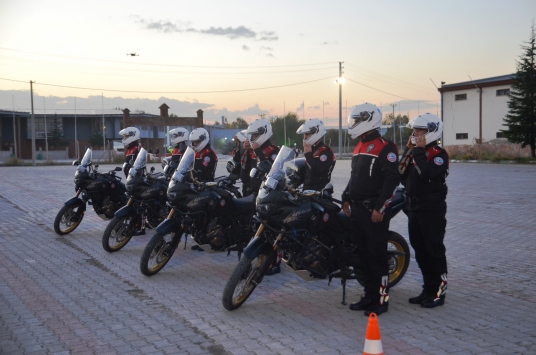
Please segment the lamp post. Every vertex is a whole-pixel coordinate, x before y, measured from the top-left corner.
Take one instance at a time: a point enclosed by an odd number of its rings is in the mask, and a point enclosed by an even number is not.
[[[395,106],[398,104],[391,104],[389,105],[393,107],[393,142],[396,146],[396,127],[395,110]]]
[[[344,79],[342,76],[342,63],[344,62],[339,62],[339,76],[337,80],[335,81],[338,83],[339,89],[339,159],[342,159],[342,85],[344,81]]]

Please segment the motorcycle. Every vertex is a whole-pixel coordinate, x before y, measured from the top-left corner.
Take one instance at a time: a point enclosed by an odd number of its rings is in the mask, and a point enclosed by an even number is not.
[[[86,204],[92,205],[95,212],[104,220],[108,220],[114,217],[114,213],[127,202],[126,189],[120,177],[116,176],[116,172],[122,170],[119,166],[105,174],[98,171],[99,164],[92,165],[92,150],[88,148],[85,153],[81,161],[75,160],[72,165],[77,166],[74,178],[76,195],[65,203],[58,213],[54,221],[54,229],[57,234],[62,235],[70,233],[78,227],[84,216],[86,209]]]
[[[143,147],[139,153],[128,174],[126,184],[126,188],[129,199],[126,205],[117,211],[103,233],[102,242],[103,248],[108,252],[116,252],[123,248],[131,239],[136,230],[145,230],[145,228],[154,228],[164,220],[168,213],[168,209],[166,205],[166,192],[171,173],[173,169],[167,162],[163,162],[164,168],[164,173],[159,173],[153,174],[155,167],[151,168],[151,173],[147,173],[146,165],[147,163],[147,152]]]
[[[260,225],[253,238],[245,249],[243,257],[234,269],[225,286],[222,297],[222,302],[225,309],[232,310],[239,308],[262,281],[271,264],[275,262],[278,251],[282,253],[282,261],[304,280],[317,280],[339,278],[343,287],[342,303],[346,305],[346,280],[355,279],[362,284],[363,277],[356,246],[353,242],[351,220],[341,210],[341,202],[331,197],[333,189],[330,183],[323,191],[297,191],[291,182],[299,180],[296,175],[298,169],[295,162],[295,154],[293,150],[283,146],[262,185],[256,201],[256,214],[254,218]],[[404,238],[396,232],[389,231],[388,245],[389,271],[389,286],[393,287],[401,280],[408,268],[410,257],[410,249]],[[389,205],[401,208],[405,195],[392,199]]]
[[[240,193],[234,185],[238,177],[232,174],[227,177],[221,177],[212,182],[198,182],[192,174],[195,153],[192,149],[188,148],[185,152],[179,165],[172,177],[167,190],[168,204],[171,208],[168,217],[156,228],[156,232],[145,248],[140,261],[140,270],[143,275],[150,276],[156,274],[167,264],[177,247],[183,234],[190,234],[196,243],[206,252],[220,252],[227,251],[229,256],[231,251],[237,251],[240,259],[241,253],[253,234],[252,222],[251,218],[254,210],[254,200],[252,195],[242,198]]]

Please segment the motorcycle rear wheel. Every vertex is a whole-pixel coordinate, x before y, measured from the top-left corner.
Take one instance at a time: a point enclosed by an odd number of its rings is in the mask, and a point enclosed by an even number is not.
[[[140,224],[135,220],[137,216],[126,216],[120,218],[114,217],[108,224],[103,234],[102,241],[102,245],[104,249],[108,252],[114,252],[118,251],[124,247],[131,239],[136,227]]]
[[[140,272],[146,276],[151,276],[159,272],[168,262],[171,258],[180,240],[181,234],[177,233],[164,234],[156,233],[147,244],[143,252],[140,262]]]
[[[54,229],[57,234],[61,235],[65,235],[70,233],[78,227],[84,217],[85,211],[78,217],[78,220],[73,220],[81,207],[83,203],[81,200],[79,203],[74,205],[68,206],[64,205],[60,210],[57,215],[54,221]]]
[[[224,308],[230,311],[239,308],[250,296],[258,284],[260,284],[266,272],[271,264],[275,259],[275,252],[261,254],[254,259],[248,258],[244,256],[239,262],[232,273],[227,282],[223,292],[222,301]]]

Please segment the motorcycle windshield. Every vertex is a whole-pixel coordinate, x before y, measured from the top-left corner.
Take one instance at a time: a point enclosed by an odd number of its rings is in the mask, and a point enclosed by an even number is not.
[[[267,176],[267,180],[271,178],[272,179],[280,180],[284,178],[290,171],[294,171],[295,169],[293,162],[295,159],[295,151],[289,147],[283,146],[280,150]],[[292,168],[289,172],[287,168]]]
[[[195,158],[195,151],[190,147],[188,147],[183,155],[178,167],[177,168],[172,177],[172,181],[176,181],[179,182],[183,180],[185,174],[189,171],[193,169],[194,162]]]
[[[135,176],[146,167],[147,159],[147,151],[143,148],[142,147],[132,167],[129,172],[129,175],[133,177]]]
[[[88,147],[80,163],[80,166],[82,166],[85,168],[91,164],[92,156],[92,150],[89,148]]]

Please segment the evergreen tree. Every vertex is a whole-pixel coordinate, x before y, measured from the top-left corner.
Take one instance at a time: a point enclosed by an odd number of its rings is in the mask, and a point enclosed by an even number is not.
[[[89,143],[90,143],[92,147],[97,148],[102,146],[103,144],[103,138],[102,131],[96,128],[89,139]]]
[[[530,146],[532,158],[536,158],[536,65],[535,61],[536,51],[536,37],[534,23],[531,29],[531,36],[528,44],[522,47],[524,53],[517,62],[517,71],[510,92],[510,97],[508,103],[509,111],[504,120],[507,130],[502,130],[506,138],[513,143],[520,143],[522,147]]]
[[[57,114],[54,114],[54,118],[52,122],[50,134],[48,138],[48,144],[52,149],[56,148],[57,149],[61,149],[69,145],[69,141],[64,138],[62,120],[58,119]]]
[[[293,149],[295,142],[297,148],[303,149],[302,142],[304,138],[300,135],[296,134],[297,129],[306,121],[302,120],[299,120],[298,115],[292,112],[288,112],[286,116],[279,116],[271,117],[270,120],[272,127],[273,134],[270,139],[272,143],[278,146],[284,145],[289,146],[289,137],[290,139],[290,145]],[[286,126],[286,134],[287,140],[288,141],[284,142],[285,138],[285,124]]]

